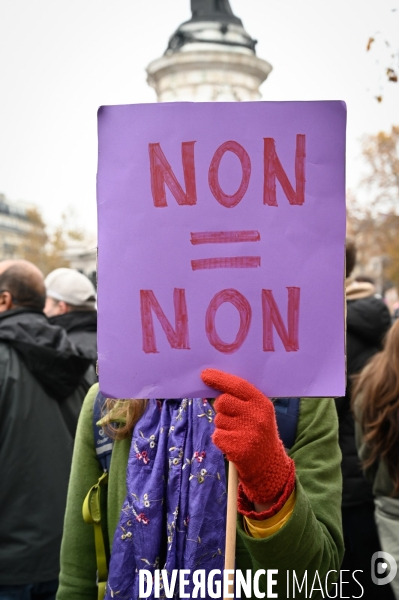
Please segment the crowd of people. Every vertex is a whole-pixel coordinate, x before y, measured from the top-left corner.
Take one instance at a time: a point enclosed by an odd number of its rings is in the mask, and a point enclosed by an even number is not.
[[[347,384],[345,397],[269,399],[247,380],[210,368],[200,374],[206,384],[221,393],[215,402],[204,398],[129,400],[104,398],[99,390],[96,372],[96,288],[83,274],[68,268],[56,269],[44,278],[38,267],[26,261],[1,261],[0,271],[0,600],[87,600],[140,597],[140,570],[160,571],[160,597],[168,597],[166,576],[176,571],[223,571],[228,461],[236,466],[238,474],[236,545],[236,569],[242,573],[275,570],[279,573],[272,590],[280,598],[361,597],[371,599],[399,599],[398,576],[388,585],[378,585],[371,573],[371,557],[383,549],[399,561],[399,320],[394,323],[385,304],[368,278],[351,278],[356,260],[355,244],[348,239],[346,251],[347,339]],[[270,597],[267,577],[258,577],[259,591]],[[189,582],[185,591],[191,593],[196,582]],[[253,590],[244,597],[258,598]],[[177,590],[174,598],[185,597]]]
[[[22,261],[0,261],[0,527],[0,599],[54,598],[58,587],[59,557],[67,492],[76,426],[84,397],[97,378],[93,362],[96,351],[96,295],[94,287],[84,275],[69,269],[57,269],[47,277],[48,291],[42,273],[34,264]],[[55,316],[58,307],[68,318],[65,328],[55,321],[63,316]],[[89,312],[93,315],[88,333],[82,324]]]

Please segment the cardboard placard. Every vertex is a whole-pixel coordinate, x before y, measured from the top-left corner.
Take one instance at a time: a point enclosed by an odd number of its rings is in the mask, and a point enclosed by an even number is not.
[[[99,232],[98,273],[98,342],[100,387],[105,396],[125,398],[211,397],[216,394],[201,382],[201,369],[212,366],[246,378],[271,397],[302,396],[339,396],[345,393],[344,302],[345,187],[345,141],[346,109],[342,101],[317,102],[177,103],[102,107],[99,112],[98,208]]]

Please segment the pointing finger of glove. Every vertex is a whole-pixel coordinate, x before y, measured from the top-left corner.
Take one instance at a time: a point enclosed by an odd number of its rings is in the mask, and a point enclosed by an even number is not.
[[[261,395],[262,393],[254,386],[244,379],[234,375],[229,374],[219,370],[213,369],[206,369],[201,373],[201,377],[205,384],[223,392],[226,392],[244,401],[248,400],[252,397]]]

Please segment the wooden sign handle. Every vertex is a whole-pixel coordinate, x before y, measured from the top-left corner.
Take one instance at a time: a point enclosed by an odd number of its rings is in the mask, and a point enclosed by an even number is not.
[[[227,509],[226,530],[225,555],[225,570],[235,570],[236,532],[237,508],[238,476],[236,468],[233,463],[229,462],[228,483]],[[231,586],[235,587],[233,581],[228,586],[230,591]]]

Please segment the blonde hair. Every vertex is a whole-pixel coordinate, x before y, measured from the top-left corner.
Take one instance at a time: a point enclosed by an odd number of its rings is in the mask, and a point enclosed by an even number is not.
[[[121,440],[131,437],[135,425],[144,413],[148,403],[147,399],[117,399],[107,398],[103,408],[104,420],[104,424],[107,434],[115,440]]]

